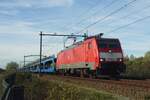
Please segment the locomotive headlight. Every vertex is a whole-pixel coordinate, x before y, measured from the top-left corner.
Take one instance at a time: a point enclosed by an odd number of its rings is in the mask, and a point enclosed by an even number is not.
[[[100,61],[105,61],[105,59],[103,58],[101,58]]]
[[[122,60],[120,57],[119,61],[121,62]]]

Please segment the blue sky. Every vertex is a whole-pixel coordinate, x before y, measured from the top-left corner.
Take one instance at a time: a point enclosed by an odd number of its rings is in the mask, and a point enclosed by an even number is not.
[[[48,32],[55,32],[59,34],[66,34],[75,33],[81,30],[88,25],[97,21],[98,20],[103,18],[112,12],[133,0],[0,0],[0,63],[0,67],[5,66],[7,62],[16,61],[20,64],[23,59],[23,55],[35,54],[39,54],[39,31]],[[150,0],[138,0],[133,3],[127,7],[126,7],[119,12],[111,16],[99,23],[83,31],[80,35],[88,30],[88,34],[91,35],[97,34],[102,32],[105,33],[104,37],[112,37],[119,38],[122,44],[125,56],[127,53],[128,55],[133,54],[136,56],[143,56],[146,51],[150,50],[150,31],[149,27],[150,23],[150,19],[147,19],[114,32],[110,33],[108,32],[110,31],[139,19],[150,15]],[[63,47],[62,42],[64,38],[44,37],[44,43],[43,50],[44,48],[43,54],[46,55],[57,54]],[[84,21],[79,24],[82,19]],[[109,4],[113,2],[112,6]],[[34,58],[28,59],[30,60]]]

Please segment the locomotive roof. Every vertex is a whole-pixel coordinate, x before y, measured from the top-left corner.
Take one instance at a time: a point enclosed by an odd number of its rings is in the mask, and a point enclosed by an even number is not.
[[[119,40],[120,39],[114,38],[103,38],[99,39],[99,37],[97,40],[105,42],[118,42]]]
[[[101,39],[104,43],[105,41],[110,42],[119,42],[119,39],[117,38],[103,38],[95,36],[90,36],[92,37],[86,37],[88,38],[84,39],[84,41],[81,41],[77,42],[74,44],[69,46],[60,52],[71,49],[83,43],[83,42],[90,39],[95,38],[97,38],[95,39],[101,41]]]
[[[70,49],[75,47],[83,43],[83,41],[78,41],[80,42],[77,42],[74,44],[67,47],[63,50],[62,51]]]
[[[120,39],[116,38],[103,38],[98,35],[94,36],[91,36],[86,38],[85,40],[93,38],[96,38],[98,40],[111,40],[109,41],[114,40],[114,41],[117,40],[118,41]]]

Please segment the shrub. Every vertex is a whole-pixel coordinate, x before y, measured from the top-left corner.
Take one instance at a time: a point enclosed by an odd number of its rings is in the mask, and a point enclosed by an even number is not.
[[[138,58],[133,59],[135,60],[130,60],[125,62],[127,66],[126,75],[130,77],[141,78],[150,78],[150,57],[149,60],[146,56],[146,58],[144,57],[140,57]]]

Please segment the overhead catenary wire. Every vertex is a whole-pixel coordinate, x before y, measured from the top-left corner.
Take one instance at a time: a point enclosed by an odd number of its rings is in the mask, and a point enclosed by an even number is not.
[[[130,23],[119,27],[110,31],[106,32],[109,33],[111,33],[119,30],[127,27],[134,24],[139,22],[142,21],[143,21],[150,18],[150,16],[145,16],[147,17],[141,18]]]
[[[150,8],[150,5],[146,6],[141,9],[139,9],[135,11],[133,11],[124,16],[122,16],[118,18],[117,19],[117,20],[120,19],[125,19],[133,15],[134,14],[140,13],[141,12],[149,8]],[[106,24],[110,24],[116,21],[116,20],[114,20],[108,23]],[[104,22],[103,21],[103,23],[104,23]]]
[[[113,1],[109,3],[109,4],[105,6],[101,9],[92,14],[92,15],[81,20],[77,23],[74,25],[76,25],[80,24],[86,20],[91,18],[98,13],[103,10],[111,6],[118,1],[120,0],[113,0]]]
[[[103,10],[106,10],[104,9],[108,8],[118,1],[120,0],[114,0],[102,8],[91,15],[90,16],[80,20],[80,21],[72,25],[71,24],[69,30],[73,30],[73,27],[78,25],[85,21],[86,20],[92,17],[96,14]],[[86,13],[88,13],[94,8],[102,2],[96,2],[98,3],[94,3],[96,4],[90,8],[86,11],[85,10],[85,14],[83,12],[82,15],[88,14]],[[82,16],[81,15],[81,17],[82,17]],[[68,26],[68,25],[67,24],[67,26]]]
[[[113,15],[117,13],[123,9],[127,7],[136,1],[138,0],[133,0],[129,2],[121,7],[114,11],[102,18],[91,24],[90,24],[81,30],[75,33],[76,34],[78,34],[90,27],[104,20]]]
[[[101,0],[98,0],[95,4],[86,9],[83,13],[77,16],[77,18],[81,18],[85,15],[86,15],[93,9],[101,3]],[[64,28],[68,27],[68,23],[67,25],[65,25],[61,28]],[[72,26],[74,25],[72,25],[71,26],[70,25],[68,29],[70,29],[68,30],[73,29],[70,27]]]
[[[103,0],[98,0],[95,4],[90,7],[77,17],[79,17],[79,18],[84,16],[82,15],[87,15],[90,11],[100,4],[101,4],[101,1]]]

